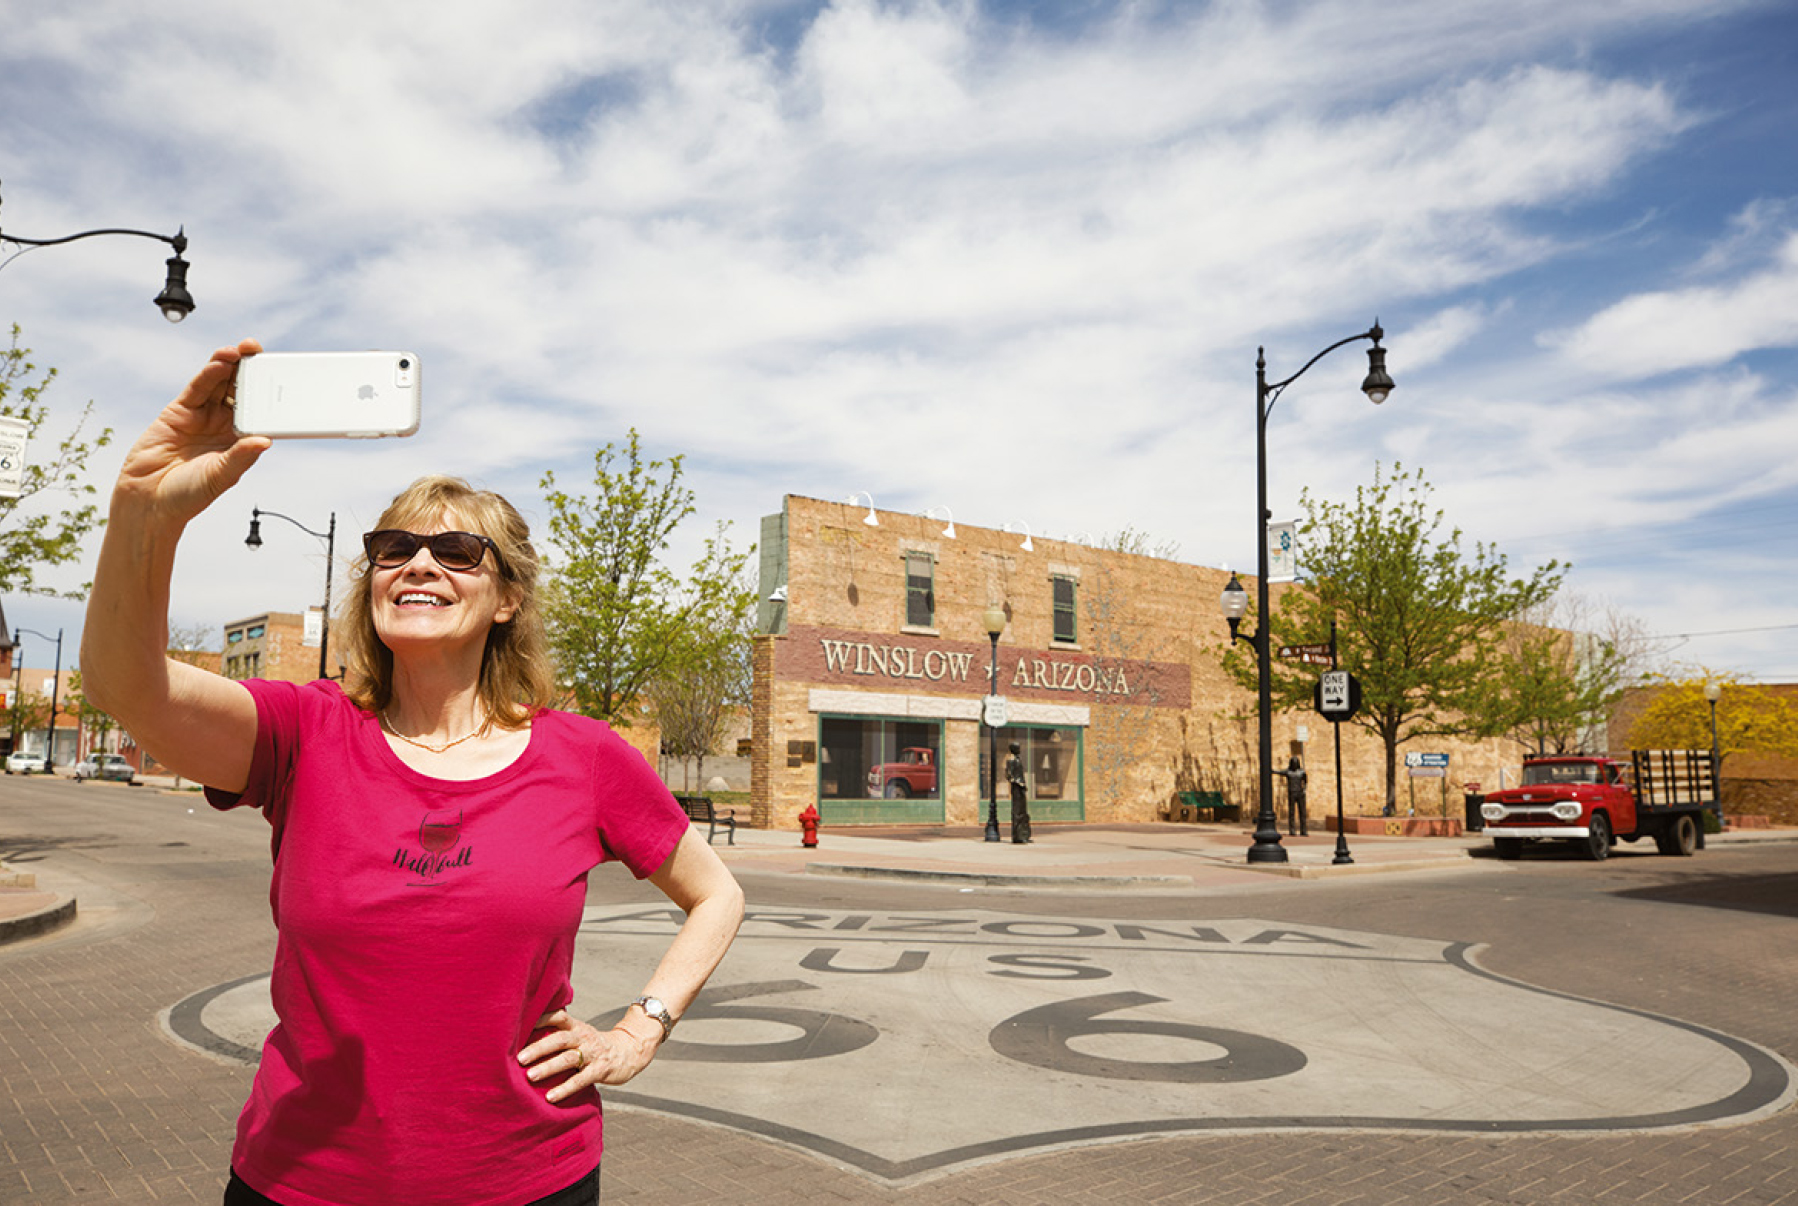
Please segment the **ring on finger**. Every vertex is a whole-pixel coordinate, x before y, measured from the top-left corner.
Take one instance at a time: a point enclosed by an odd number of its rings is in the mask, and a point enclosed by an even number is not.
[[[583,1049],[577,1046],[571,1050],[575,1057],[577,1070],[584,1069],[587,1063],[587,1058]]]

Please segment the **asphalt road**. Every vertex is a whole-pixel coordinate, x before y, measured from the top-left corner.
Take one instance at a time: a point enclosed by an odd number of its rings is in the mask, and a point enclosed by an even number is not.
[[[1622,854],[1600,865],[1554,856],[1324,881],[1279,880],[1169,892],[971,889],[759,871],[741,863],[753,918],[698,1013],[644,1078],[610,1096],[605,1200],[778,1203],[1401,1202],[1798,1202],[1798,1113],[1788,1105],[1798,1029],[1791,988],[1798,961],[1798,843],[1712,848],[1689,860]],[[232,1046],[252,1048],[273,933],[267,918],[267,829],[256,816],[215,814],[196,798],[116,785],[0,779],[0,859],[81,900],[74,926],[0,950],[0,1203],[216,1202],[248,1070]],[[595,1016],[629,995],[667,925],[655,893],[622,874],[599,874],[591,886],[576,993]]]

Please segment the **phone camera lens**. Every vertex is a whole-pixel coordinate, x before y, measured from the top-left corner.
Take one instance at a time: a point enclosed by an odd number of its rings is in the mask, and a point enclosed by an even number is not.
[[[398,364],[399,368],[403,370],[411,368],[411,362],[409,358],[401,358]]]

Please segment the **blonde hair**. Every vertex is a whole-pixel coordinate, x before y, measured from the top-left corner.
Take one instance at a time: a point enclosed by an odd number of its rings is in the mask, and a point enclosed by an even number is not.
[[[529,527],[516,509],[498,493],[477,490],[459,478],[435,475],[418,479],[393,499],[374,528],[414,530],[452,518],[457,528],[488,537],[499,550],[493,565],[516,608],[511,617],[489,629],[477,693],[488,715],[502,728],[518,728],[555,699],[554,673],[548,656],[538,588],[541,564],[529,538]],[[377,713],[386,709],[393,700],[393,655],[374,630],[371,568],[364,553],[353,564],[350,588],[337,620],[346,661],[345,692],[359,707]]]

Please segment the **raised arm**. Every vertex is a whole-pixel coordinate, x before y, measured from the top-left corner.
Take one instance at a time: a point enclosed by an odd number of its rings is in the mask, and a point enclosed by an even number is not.
[[[226,790],[241,790],[246,784],[257,724],[254,702],[243,685],[167,658],[169,592],[177,544],[187,524],[236,482],[270,444],[264,437],[236,437],[230,403],[238,361],[261,350],[253,340],[219,350],[129,450],[114,490],[87,610],[81,650],[84,696],[130,731],[140,746],[182,776]]]

